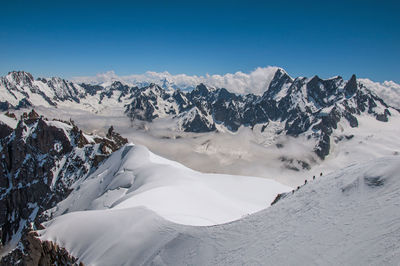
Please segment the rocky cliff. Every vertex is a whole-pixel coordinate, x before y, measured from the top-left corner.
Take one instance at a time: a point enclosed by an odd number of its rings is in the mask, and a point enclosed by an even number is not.
[[[4,250],[11,250],[18,247],[20,253],[24,254],[24,247],[20,240],[31,228],[35,228],[42,222],[50,218],[42,214],[45,210],[53,207],[70,193],[72,184],[77,180],[84,177],[89,173],[111,153],[128,142],[111,128],[106,137],[102,137],[83,133],[72,121],[52,121],[40,116],[33,110],[29,113],[23,113],[15,129],[3,123],[1,132],[0,147],[0,155],[2,159],[0,165],[0,217],[1,241]]]

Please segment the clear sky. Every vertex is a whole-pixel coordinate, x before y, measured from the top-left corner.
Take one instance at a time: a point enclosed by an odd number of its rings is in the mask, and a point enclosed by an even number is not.
[[[234,1],[189,1],[82,1],[1,1],[0,11],[0,76],[12,70],[25,70],[37,76],[60,76],[66,78],[88,75],[113,70],[119,75],[124,75],[149,71],[167,71],[173,74],[184,73],[192,75],[217,74],[240,71],[249,72],[256,68],[271,65],[283,67],[293,76],[310,76],[317,74],[324,78],[337,75],[349,78],[352,73],[378,81],[389,80],[400,81],[400,1],[306,1]]]

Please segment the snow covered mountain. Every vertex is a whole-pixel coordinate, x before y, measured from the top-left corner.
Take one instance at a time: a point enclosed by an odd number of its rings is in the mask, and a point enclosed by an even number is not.
[[[176,223],[191,225],[211,225],[223,223],[238,219],[245,215],[258,211],[270,205],[278,193],[290,191],[291,188],[280,184],[274,181],[262,178],[199,173],[173,161],[168,160],[152,153],[143,146],[128,144],[116,152],[86,179],[82,179],[74,184],[75,190],[68,197],[48,213],[54,217],[69,212],[84,210],[121,210],[139,206],[143,206],[156,212],[166,219]]]
[[[143,172],[135,166],[136,160],[123,159],[122,166],[123,171],[115,173],[119,177],[112,181],[108,178],[109,174],[98,170],[83,184],[75,189],[70,198],[58,205],[59,214],[69,205],[73,206],[69,213],[59,216],[45,224],[45,229],[38,232],[42,243],[55,243],[57,248],[63,247],[79,261],[87,265],[270,265],[396,265],[400,259],[400,246],[398,240],[400,236],[399,213],[400,185],[400,159],[395,156],[354,165],[330,175],[319,177],[287,195],[270,208],[227,224],[205,227],[195,227],[173,223],[155,207],[163,204],[164,199],[172,204],[173,200],[158,191],[160,197],[140,198],[141,194],[157,188],[161,178],[152,179],[154,172]],[[178,165],[151,156],[143,158],[141,153],[148,153],[143,148],[127,146],[113,156],[128,158],[140,155],[139,165],[146,162],[161,167],[183,169]],[[240,190],[224,187],[224,193],[245,194],[246,184]],[[210,209],[208,217],[218,217],[220,213],[212,211],[219,207],[206,204]],[[196,200],[196,195],[188,195],[188,205],[203,203]],[[76,193],[86,194],[87,190],[91,191],[85,198],[88,202],[72,196]],[[138,206],[135,201],[148,201],[147,208]],[[131,170],[138,174],[132,179]],[[101,195],[105,188],[108,193]],[[235,208],[240,206],[236,201]]]
[[[131,213],[132,217],[141,216],[141,212],[136,212],[137,207],[148,208],[169,221],[179,224],[198,226],[213,225],[229,222],[263,209],[269,206],[277,194],[292,190],[291,188],[274,181],[262,178],[199,173],[173,161],[168,160],[151,153],[146,147],[129,144],[116,151],[95,170],[91,172],[84,167],[90,167],[93,160],[84,158],[83,166],[81,161],[77,161],[75,152],[84,157],[80,149],[71,154],[64,157],[67,161],[64,166],[58,166],[61,170],[56,169],[56,173],[51,181],[36,179],[30,183],[38,184],[41,189],[33,195],[41,194],[44,201],[34,198],[20,204],[36,207],[29,213],[29,218],[17,216],[20,226],[26,226],[26,223],[37,222],[36,224],[67,213],[76,213],[84,210],[99,212],[112,219],[117,218],[113,216],[114,212]],[[33,249],[38,247],[32,245],[32,236],[25,232],[20,247],[10,255],[3,258],[3,262],[10,264],[19,260],[22,264],[32,260]],[[51,200],[59,192],[52,187],[62,188],[62,193],[57,200]],[[20,186],[18,191],[25,193],[31,193],[25,186]],[[14,233],[13,238],[21,237],[22,233],[20,228]],[[41,213],[46,207],[52,207],[54,202],[59,202],[54,208]],[[124,228],[122,223],[114,227],[118,230]],[[18,211],[14,207],[13,215],[23,213]],[[11,215],[7,214],[7,221],[12,222]],[[87,145],[81,148],[91,149],[93,146]],[[69,163],[70,158],[79,165]],[[48,187],[52,191],[40,192]],[[72,229],[71,235],[79,232]],[[41,212],[40,218],[35,220],[36,216]],[[61,196],[66,198],[59,203]],[[118,218],[115,222],[120,223]],[[134,218],[131,222],[136,223]],[[13,186],[10,190],[14,192]]]
[[[110,129],[106,137],[82,133],[72,121],[65,121],[49,120],[40,116],[33,110],[29,113],[24,113],[18,121],[14,114],[9,113],[0,115],[1,134],[0,139],[0,155],[2,159],[0,165],[0,225],[2,253],[6,253],[14,248],[20,242],[21,236],[31,229],[31,224],[37,224],[49,218],[41,216],[42,212],[52,207],[67,196],[72,190],[72,185],[78,180],[86,176],[114,151],[128,141]]]
[[[253,252],[267,254],[266,246],[280,245],[291,252],[291,241],[300,247],[306,239],[320,244],[322,240],[307,227],[300,235],[290,236],[299,221],[316,226],[331,229],[327,242],[339,242],[338,226],[351,223],[347,209],[361,210],[358,216],[367,230],[359,233],[357,242],[370,239],[374,230],[387,236],[387,231],[379,231],[366,221],[367,206],[376,206],[363,197],[374,197],[391,205],[389,213],[398,205],[375,191],[398,196],[395,174],[383,168],[394,169],[397,158],[377,159],[383,156],[398,155],[400,150],[399,131],[400,112],[396,104],[397,85],[393,83],[377,84],[365,79],[358,81],[354,75],[347,81],[339,76],[324,80],[316,76],[309,78],[292,78],[283,69],[275,68],[259,79],[266,85],[262,93],[235,93],[224,88],[202,83],[196,84],[190,89],[177,87],[165,79],[162,85],[152,83],[135,86],[123,80],[78,84],[57,78],[34,78],[27,72],[11,72],[0,80],[0,155],[0,219],[2,243],[0,256],[13,251],[1,259],[3,264],[71,264],[80,261],[90,264],[120,264],[132,262],[146,264],[237,264],[258,263]],[[242,175],[203,174],[156,155],[141,145],[123,145],[128,142],[111,128],[105,131],[112,123],[131,141],[145,144],[158,153],[205,162],[213,167],[208,172],[226,173],[215,169],[230,169],[228,173]],[[278,249],[270,256],[273,262],[301,260],[306,264],[328,264],[333,256],[345,255],[341,264],[351,260],[345,250],[321,248],[322,259],[294,252],[294,260],[286,260]],[[365,164],[337,172],[341,167],[375,158],[374,167],[383,171],[376,174]],[[303,213],[322,213],[329,217],[340,217],[338,213],[347,213],[340,222],[327,226],[331,221],[314,214],[310,221]],[[385,257],[381,260],[369,256],[366,264],[392,263],[397,255]],[[343,192],[349,182],[367,196]],[[335,173],[320,180],[311,182],[313,174],[331,171]],[[308,178],[308,184],[291,194],[291,188],[275,181],[295,187]],[[51,219],[38,240],[35,230],[41,228],[41,223]],[[92,134],[83,133],[72,120],[68,121],[71,117]],[[237,248],[243,252],[243,257],[229,256]],[[254,240],[256,234],[272,240],[258,242]],[[245,218],[249,214],[260,211],[272,203],[273,207]],[[325,189],[324,185],[342,189],[342,194],[332,189]],[[266,228],[275,228],[281,235],[269,232]],[[247,237],[240,238],[233,232],[243,232]],[[33,106],[38,112],[23,113]],[[377,224],[390,225],[392,220],[385,220]],[[260,243],[260,248],[242,243]],[[333,201],[339,202],[339,206],[328,205]],[[58,119],[46,119],[37,113]],[[252,235],[251,223],[257,225]],[[265,176],[270,180],[248,176]],[[392,192],[386,184],[394,184]],[[255,172],[241,172],[248,168]],[[72,226],[73,230],[66,230],[65,226]],[[201,164],[196,169],[205,171]],[[113,247],[118,244],[118,253]],[[351,224],[348,230],[355,230]]]
[[[126,83],[114,80],[110,83],[101,85],[85,84],[76,84],[57,78],[34,80],[30,74],[25,72],[13,72],[0,79],[0,106],[3,110],[16,109],[32,106],[42,106],[85,110],[95,113],[109,113],[114,109],[122,115],[124,113],[133,121],[137,120],[149,122],[162,119],[171,119],[176,130],[185,132],[236,131],[241,127],[249,127],[260,132],[271,131],[270,127],[279,128],[272,134],[297,137],[301,135],[315,142],[313,150],[322,160],[329,154],[333,140],[331,136],[339,121],[347,121],[351,127],[358,127],[358,116],[371,116],[382,122],[390,122],[390,116],[399,114],[399,110],[387,104],[379,95],[393,95],[397,87],[393,85],[392,93],[380,90],[380,86],[366,80],[358,81],[354,75],[347,82],[339,76],[325,80],[315,76],[311,78],[292,78],[283,69],[275,68],[267,73],[268,79],[267,86],[262,95],[250,94],[235,94],[223,88],[216,88],[201,84],[196,85],[191,91],[183,91],[179,89],[166,89],[154,83],[144,87],[132,87]],[[395,102],[395,98],[391,97],[390,103]]]
[[[112,99],[114,105],[119,104],[126,95],[134,89],[117,81],[106,87],[96,85],[82,84],[81,85],[64,80],[60,78],[38,78],[36,81],[31,74],[23,71],[13,71],[6,76],[0,78],[0,110],[6,111],[14,109],[29,108],[33,106],[55,107],[64,106],[80,109],[87,109],[94,112],[101,111],[101,105],[106,104],[105,99]]]

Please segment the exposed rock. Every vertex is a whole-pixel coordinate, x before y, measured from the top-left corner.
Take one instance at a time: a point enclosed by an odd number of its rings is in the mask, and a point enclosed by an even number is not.
[[[7,116],[16,120],[17,120],[16,115],[13,113],[11,113],[7,111],[5,114]]]
[[[32,222],[39,223],[48,219],[42,212],[54,206],[71,192],[70,186],[77,180],[87,175],[93,167],[95,167],[111,153],[128,142],[117,133],[111,130],[106,138],[95,136],[90,137],[96,142],[89,141],[85,134],[75,126],[72,122],[48,121],[33,111],[23,114],[15,129],[7,129],[10,133],[0,139],[0,155],[2,159],[0,163],[0,218],[1,242],[4,246],[12,237],[20,235],[28,226]]]
[[[284,156],[281,156],[279,159],[283,162],[284,162],[285,167],[291,170],[298,171],[305,169],[310,170],[311,168],[310,164],[308,162],[301,160],[292,158],[288,158]]]
[[[358,87],[357,84],[356,76],[353,74],[350,79],[347,83],[345,87],[344,88],[347,98],[348,97],[356,93]]]
[[[12,128],[5,124],[0,121],[0,139],[1,139],[9,135],[10,135],[13,130]]]
[[[282,199],[288,196],[289,195],[290,195],[289,191],[288,193],[279,193],[275,198],[271,204],[271,206],[275,204]]]
[[[110,140],[112,140],[113,141],[109,142],[110,148],[114,151],[125,144],[129,142],[128,141],[126,138],[124,138],[118,133],[114,131],[114,127],[112,126],[109,127],[106,137]]]
[[[67,265],[81,266],[85,265],[81,262],[78,262],[78,259],[71,255],[65,248],[61,247],[54,243],[50,241],[41,241],[35,231],[28,231],[23,237],[21,241],[25,248],[23,252],[18,249],[14,251],[7,256],[2,258],[1,261],[2,265],[36,266]]]

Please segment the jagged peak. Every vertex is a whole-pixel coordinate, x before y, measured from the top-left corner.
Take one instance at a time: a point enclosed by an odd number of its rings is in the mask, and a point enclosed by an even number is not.
[[[48,80],[58,83],[72,84],[74,83],[70,81],[62,78],[60,77],[52,77],[48,79]]]
[[[335,85],[336,83],[337,85],[337,81],[341,81],[343,80],[342,77],[338,76],[332,77],[327,79],[323,79],[321,78],[317,75],[315,75],[307,81],[307,84],[321,83],[325,85],[332,84],[333,81]]]
[[[233,97],[234,97],[237,95],[233,93],[228,91],[228,90],[224,88],[221,88],[216,90],[218,97],[219,98],[223,98],[227,99]]]
[[[38,77],[37,80],[47,84],[63,86],[67,86],[74,83],[59,77],[54,77],[46,78]]]
[[[8,75],[13,76],[28,76],[33,78],[32,74],[28,72],[20,70],[15,70],[8,72],[7,76]]]
[[[143,87],[142,88],[143,91],[150,90],[155,91],[153,90],[160,91],[164,91],[164,89],[162,87],[155,83],[151,83],[147,86]]]
[[[12,82],[13,81],[17,83],[18,84],[32,83],[34,79],[31,73],[23,71],[12,71],[8,73],[6,77],[8,80]]]
[[[111,87],[122,86],[124,85],[121,81],[117,80],[116,80],[112,82]]]
[[[122,86],[126,86],[133,87],[134,85],[123,80],[119,79],[113,79],[108,83],[104,83],[100,86],[104,87],[117,86],[115,85]]]
[[[317,83],[323,81],[318,75],[315,75],[309,79],[307,83],[309,84],[309,83],[313,84],[311,83]]]
[[[353,74],[349,80],[347,82],[344,88],[344,90],[346,94],[346,96],[350,96],[354,94],[357,90],[358,86],[357,83],[357,79],[355,74]]]
[[[125,83],[118,80],[114,81],[109,86],[105,87],[105,89],[118,90],[122,91],[126,91],[130,89],[128,88],[133,88],[133,87]]]
[[[290,82],[293,82],[293,78],[282,68],[278,68],[275,73],[273,78],[269,86],[270,88],[272,83],[276,83],[277,80],[280,80],[284,79]]]
[[[199,90],[204,89],[208,90],[208,88],[206,84],[202,83],[201,83],[195,87],[197,88],[195,89],[201,89]]]
[[[198,84],[195,88],[191,93],[193,95],[198,95],[205,96],[209,94],[211,92],[216,91],[218,90],[214,88],[207,85],[203,83]]]

